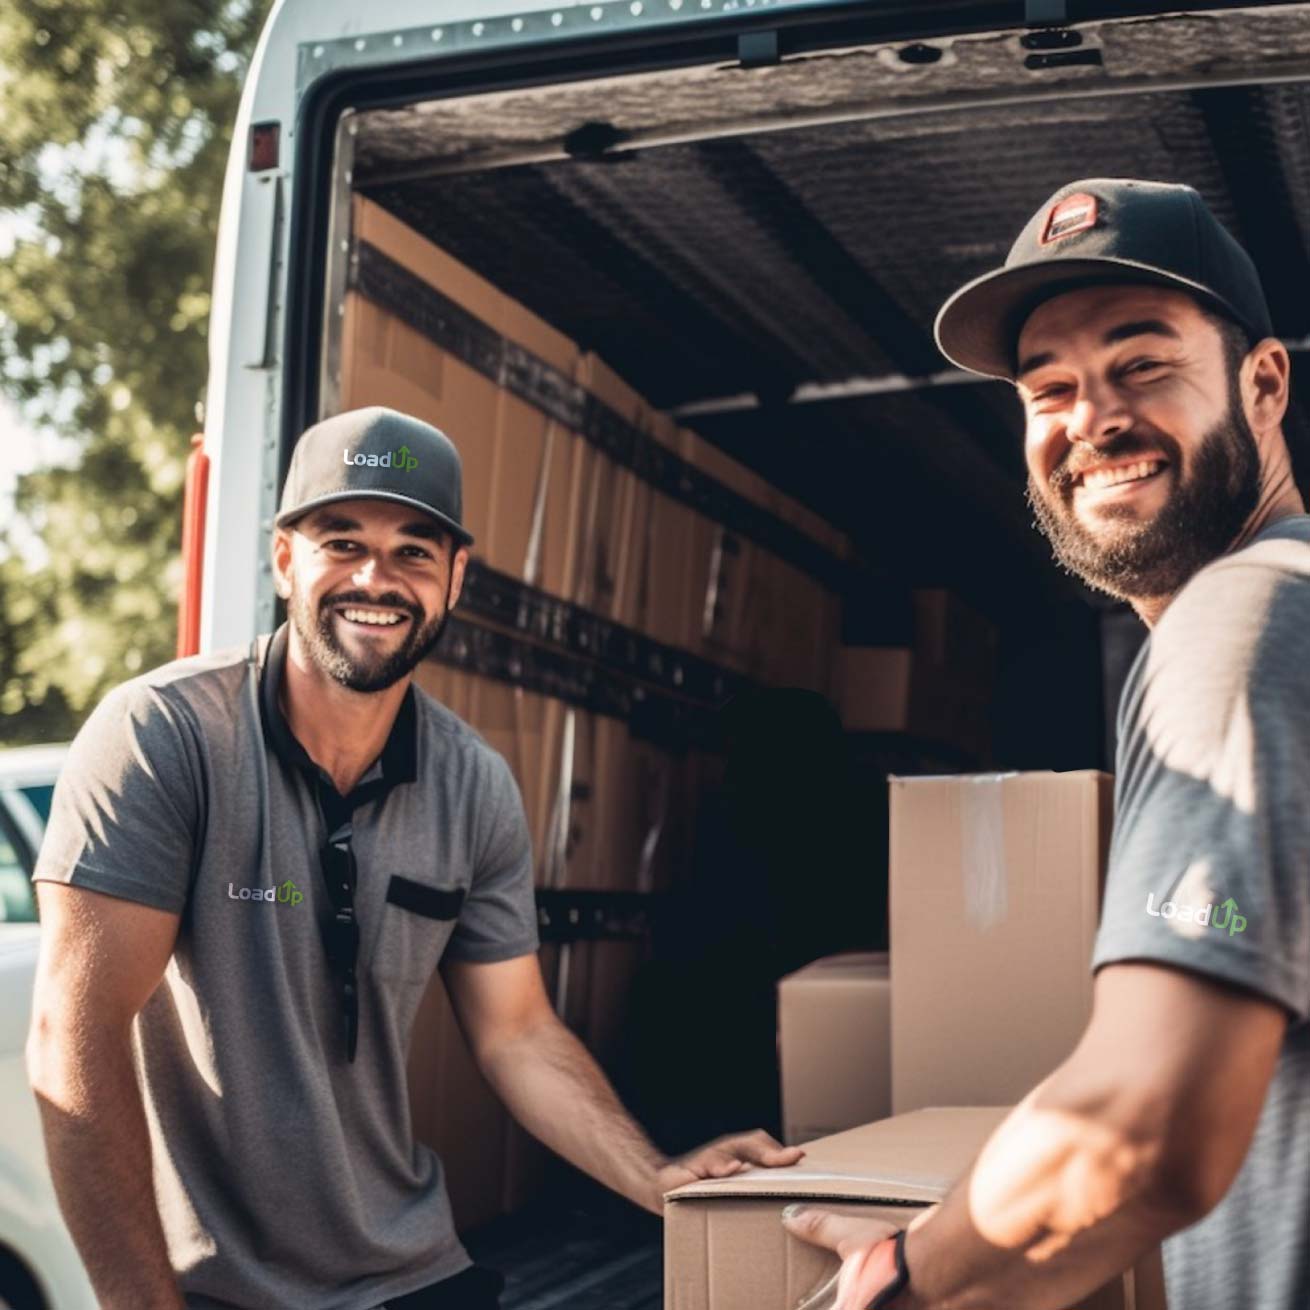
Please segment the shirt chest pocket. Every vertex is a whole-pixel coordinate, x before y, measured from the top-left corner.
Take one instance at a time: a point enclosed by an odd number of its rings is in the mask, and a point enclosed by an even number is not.
[[[405,981],[427,982],[434,971],[453,931],[466,895],[464,887],[442,887],[395,874],[390,880],[380,918],[381,923],[373,954],[372,971],[376,977]]]

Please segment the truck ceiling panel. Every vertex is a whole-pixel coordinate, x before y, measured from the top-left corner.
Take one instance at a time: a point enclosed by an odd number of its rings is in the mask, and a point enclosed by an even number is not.
[[[1075,176],[1145,176],[1193,184],[1261,265],[1281,335],[1298,338],[1310,334],[1310,298],[1285,289],[1310,284],[1304,227],[1310,204],[1310,93],[1303,86],[1097,98],[1063,105],[935,114],[892,123],[863,122],[663,147],[600,160],[569,160],[396,182],[369,189],[374,198],[611,364],[662,408],[745,392],[778,399],[798,385],[898,373],[923,377],[945,367],[930,338],[936,310],[956,287],[1001,262],[1015,233],[1047,195]],[[1214,124],[1233,124],[1235,107],[1245,112],[1236,129],[1217,140]]]
[[[1291,78],[1310,73],[1310,7],[1082,25],[1084,41],[1104,62],[1032,76],[1017,34],[954,38],[937,64],[908,66],[890,49],[818,55],[761,69],[687,69],[361,112],[353,173],[360,189],[610,364],[661,409],[747,392],[760,398],[754,409],[687,421],[877,550],[932,518],[944,497],[1006,526],[981,544],[980,569],[1031,568],[1040,546],[1022,504],[1023,469],[1018,409],[1005,385],[929,386],[943,365],[930,336],[937,308],[958,285],[1001,262],[1018,228],[1049,193],[1075,176],[1145,176],[1192,183],[1258,261],[1281,337],[1310,338],[1310,89]],[[829,404],[787,405],[794,387],[889,375],[920,381],[921,392]],[[616,150],[568,155],[562,142],[585,124],[608,124],[623,139]],[[1288,435],[1303,487],[1310,472],[1301,400]]]
[[[367,115],[358,141],[357,174],[368,184],[399,172],[461,170],[564,155],[568,136],[585,123],[608,123],[628,147],[803,126],[810,121],[908,117],[942,108],[1056,99],[1065,104],[1079,96],[1248,82],[1271,83],[1310,76],[1310,4],[1287,4],[1221,13],[1195,13],[1077,24],[1075,50],[1035,51],[1023,30],[954,36],[911,47],[878,45],[795,56],[762,68],[722,63],[528,87],[457,99],[435,98]],[[922,62],[924,49],[937,53],[936,62]]]

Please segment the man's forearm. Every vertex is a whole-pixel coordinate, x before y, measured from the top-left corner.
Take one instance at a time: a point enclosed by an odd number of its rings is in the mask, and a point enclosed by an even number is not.
[[[905,1240],[912,1291],[895,1301],[895,1310],[1058,1310],[1077,1302],[1139,1260],[1163,1238],[1196,1217],[1170,1201],[1159,1186],[1156,1153],[1113,1125],[1115,1116],[1099,1106],[1096,1113],[1079,1112],[1042,1098],[1043,1084],[1012,1112],[993,1136],[966,1177]]]
[[[59,1205],[103,1310],[184,1310],[185,1303],[170,1263],[153,1187],[151,1152],[146,1120],[129,1042],[121,1037],[62,1039],[53,1036],[29,1049],[29,1067],[41,1114],[47,1154]]]
[[[552,1015],[482,1058],[481,1069],[513,1115],[528,1131],[579,1169],[653,1213],[662,1212],[655,1174],[666,1161],[621,1104],[605,1076],[581,1042]]]

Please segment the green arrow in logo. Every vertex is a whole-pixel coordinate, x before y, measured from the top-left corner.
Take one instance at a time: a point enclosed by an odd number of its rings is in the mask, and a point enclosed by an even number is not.
[[[1219,906],[1225,912],[1222,922],[1217,914],[1212,920],[1212,926],[1221,930],[1226,928],[1230,936],[1243,931],[1247,925],[1247,919],[1238,912],[1237,902],[1231,896]]]
[[[288,879],[277,889],[277,900],[284,904],[300,904],[303,900],[303,895],[292,880]]]
[[[411,455],[407,446],[402,445],[396,453],[395,466],[402,471],[414,470],[417,466],[417,460]]]

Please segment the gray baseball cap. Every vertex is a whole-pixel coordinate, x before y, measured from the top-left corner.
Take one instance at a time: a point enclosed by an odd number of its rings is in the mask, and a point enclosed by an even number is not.
[[[294,448],[275,524],[286,528],[307,512],[329,503],[360,498],[376,499],[409,505],[430,515],[455,536],[458,545],[471,546],[474,537],[462,525],[462,465],[454,444],[440,430],[415,418],[381,406],[343,412],[306,429]]]
[[[947,300],[937,316],[934,333],[941,352],[962,368],[992,377],[1014,379],[1016,342],[1025,321],[1040,304],[1063,292],[1093,285],[1128,283],[1159,285],[1187,292],[1201,303],[1238,322],[1258,341],[1273,334],[1271,319],[1255,263],[1190,186],[1130,179],[1083,179],[1062,187],[1032,216],[1010,250],[1003,267],[967,283]]]

